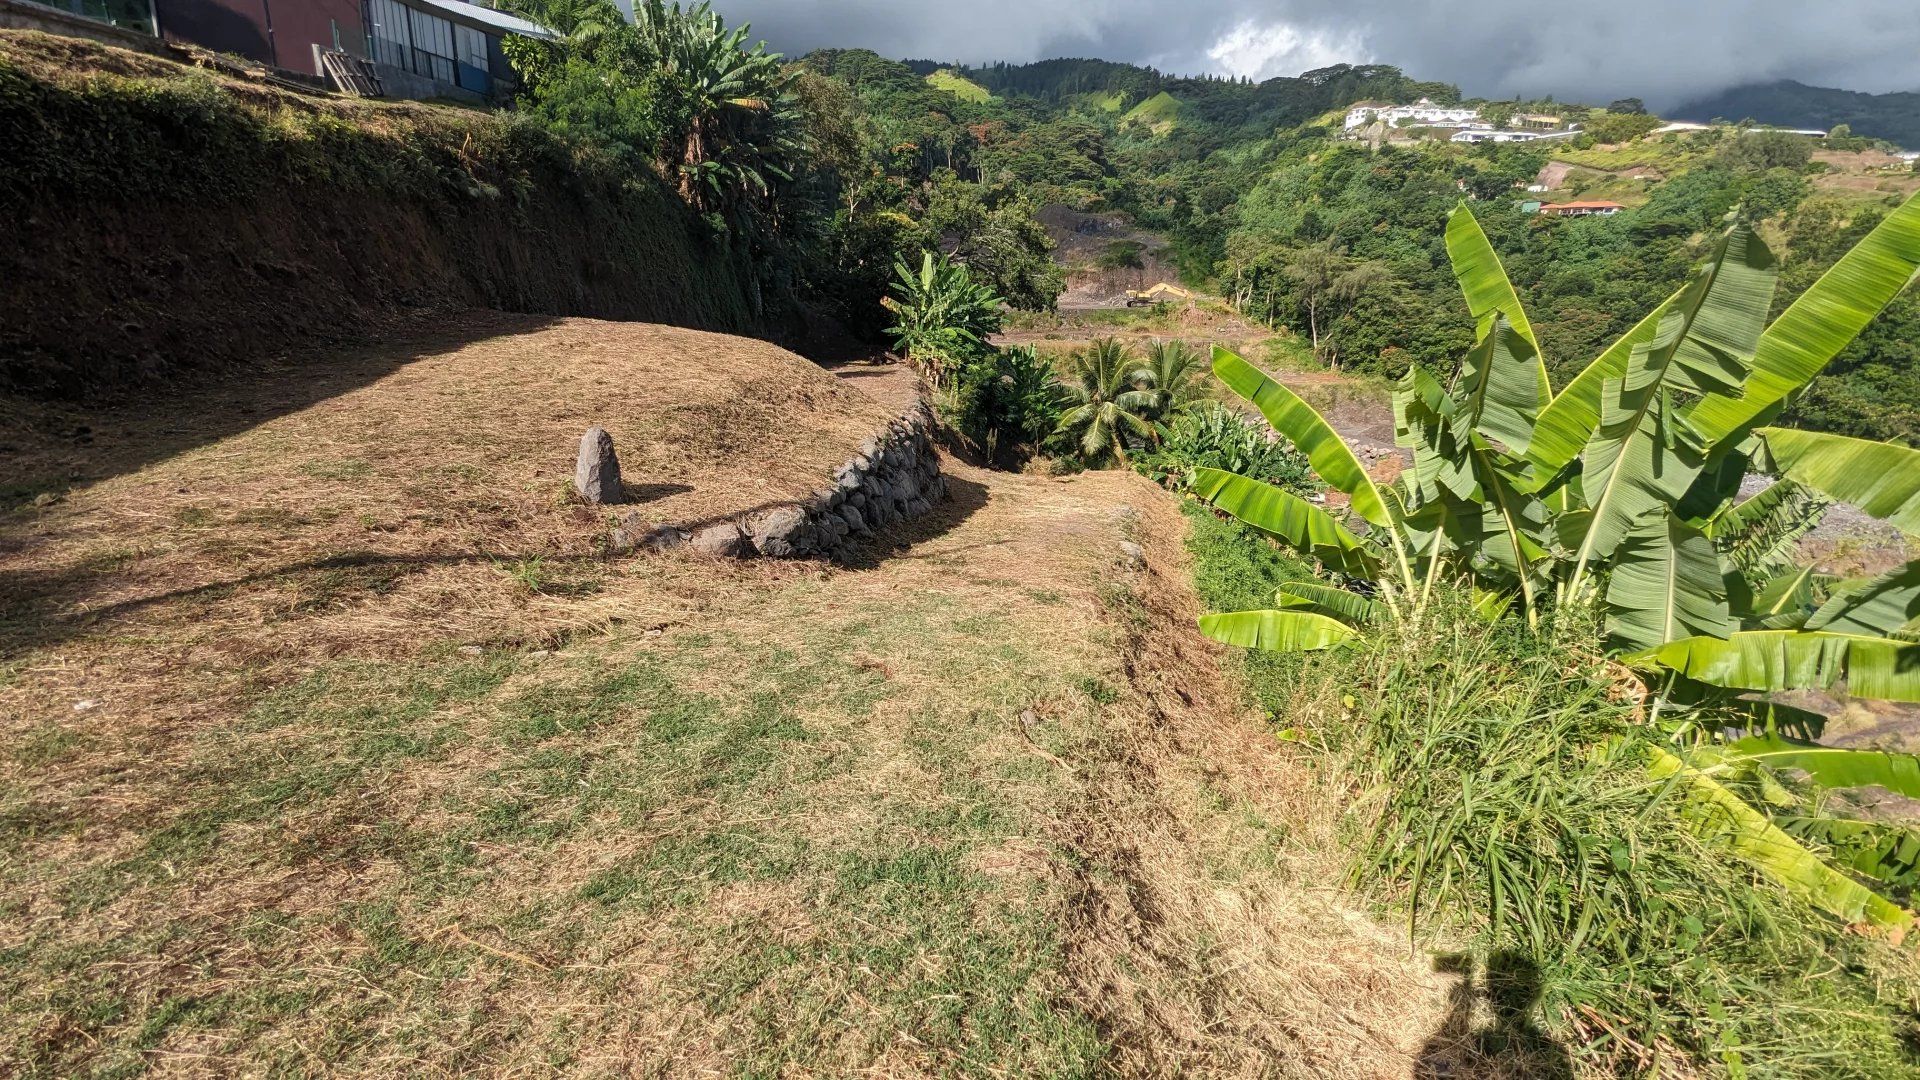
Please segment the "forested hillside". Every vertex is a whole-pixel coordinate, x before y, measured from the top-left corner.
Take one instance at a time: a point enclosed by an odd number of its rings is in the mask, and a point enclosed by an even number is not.
[[[1479,102],[1485,119],[1503,124],[1519,113],[1549,113],[1579,133],[1551,143],[1459,144],[1406,128],[1372,141],[1342,139],[1344,110],[1357,102],[1460,101],[1456,87],[1414,80],[1393,67],[1343,65],[1264,83],[1171,77],[1152,69],[1094,59],[958,68],[927,61],[896,63],[861,50],[834,50],[806,56],[804,65],[854,91],[862,128],[890,150],[888,185],[932,206],[950,188],[1022,221],[1029,207],[1059,202],[1079,210],[1119,211],[1168,237],[1185,281],[1225,295],[1250,317],[1308,335],[1324,363],[1392,379],[1414,362],[1449,369],[1471,341],[1471,326],[1447,266],[1440,225],[1462,198],[1472,203],[1532,309],[1556,380],[1564,381],[1677,287],[1723,219],[1736,212],[1755,218],[1786,260],[1782,307],[1920,182],[1885,145],[1841,131],[1825,141],[1731,127],[1654,133],[1664,123],[1631,98],[1598,107],[1549,102]],[[1909,292],[1845,354],[1797,407],[1800,422],[1859,435],[1920,440],[1920,298]],[[1553,220],[1521,203],[1581,199],[1614,201],[1625,209],[1616,215]],[[945,92],[937,84],[953,77],[989,91],[991,98]],[[948,232],[948,250],[983,247],[975,238]],[[1034,299],[1016,285],[1006,296]]]

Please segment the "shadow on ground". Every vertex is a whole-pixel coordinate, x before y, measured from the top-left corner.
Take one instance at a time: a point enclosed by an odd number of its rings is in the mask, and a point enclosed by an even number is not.
[[[255,369],[201,374],[159,387],[134,387],[110,398],[80,401],[45,400],[15,396],[0,396],[0,513],[40,495],[82,488],[144,467],[366,386],[417,360],[485,340],[542,331],[560,321],[559,317],[474,311],[451,318],[412,317],[380,330],[379,341],[345,349],[334,343],[295,351]]]
[[[1483,977],[1476,984],[1474,959],[1466,956],[1445,956],[1436,961],[1436,970],[1457,977],[1441,1027],[1424,1044],[1412,1074],[1414,1080],[1441,1080],[1445,1078],[1513,1077],[1534,1080],[1572,1080],[1572,1068],[1568,1052],[1534,1021],[1541,993],[1539,969],[1531,960],[1515,952],[1501,951],[1488,957]],[[1475,1011],[1483,1001],[1492,1022],[1483,1026],[1475,1026]]]

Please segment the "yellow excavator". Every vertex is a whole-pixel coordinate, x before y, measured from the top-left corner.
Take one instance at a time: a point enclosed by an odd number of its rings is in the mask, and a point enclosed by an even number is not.
[[[1130,308],[1156,305],[1174,300],[1191,300],[1195,297],[1192,292],[1165,282],[1161,282],[1145,290],[1139,291],[1128,290],[1127,295],[1126,306]]]

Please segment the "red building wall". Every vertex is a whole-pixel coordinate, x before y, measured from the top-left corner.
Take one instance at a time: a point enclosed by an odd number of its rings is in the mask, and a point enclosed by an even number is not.
[[[294,71],[318,74],[311,47],[334,48],[336,27],[340,46],[357,55],[367,55],[361,0],[155,0],[162,34],[168,39],[235,54]]]

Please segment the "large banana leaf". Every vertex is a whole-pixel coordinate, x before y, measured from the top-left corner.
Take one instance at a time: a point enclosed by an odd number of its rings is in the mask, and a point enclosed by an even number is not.
[[[1309,582],[1285,582],[1278,587],[1276,602],[1284,607],[1302,603],[1349,624],[1363,624],[1381,621],[1387,617],[1388,611],[1385,605],[1346,590]]]
[[[1274,429],[1303,452],[1317,475],[1326,483],[1351,497],[1353,511],[1370,523],[1387,529],[1393,522],[1374,483],[1348,445],[1314,409],[1295,394],[1231,351],[1216,346],[1213,351],[1213,371],[1230,389],[1256,406]]]
[[[1689,414],[1689,424],[1708,442],[1718,441],[1751,426],[1812,380],[1872,319],[1920,273],[1920,194],[1914,195],[1859,242],[1768,327],[1759,344],[1744,394],[1716,394],[1699,402]]]
[[[1521,456],[1531,441],[1535,418],[1540,410],[1535,375],[1539,368],[1539,354],[1530,341],[1500,313],[1495,313],[1493,324],[1469,354],[1461,372],[1462,405],[1476,431]]]
[[[1771,427],[1759,430],[1775,468],[1783,476],[1888,521],[1909,535],[1920,535],[1920,451],[1897,445],[1810,431]]]
[[[1240,475],[1211,468],[1195,468],[1189,489],[1196,498],[1205,501],[1342,573],[1371,579],[1379,573],[1379,559],[1369,544],[1345,528],[1326,511],[1278,487]]]
[[[1606,597],[1608,636],[1616,648],[1647,649],[1684,637],[1726,635],[1732,628],[1723,567],[1712,542],[1705,534],[1671,514],[1658,514],[1629,533],[1615,560]]]
[[[1804,629],[1871,636],[1887,636],[1906,633],[1908,627],[1920,618],[1920,561],[1914,561],[1849,590],[1838,591],[1807,620]]]
[[[1788,890],[1851,925],[1866,923],[1888,930],[1903,931],[1914,922],[1914,915],[1837,871],[1718,782],[1659,747],[1650,747],[1650,773],[1657,780],[1672,778],[1680,785],[1693,809],[1692,821],[1703,835],[1725,840],[1736,852]]]
[[[1424,504],[1448,498],[1465,501],[1479,501],[1480,494],[1471,456],[1472,418],[1432,375],[1418,367],[1411,367],[1395,388],[1392,398],[1396,424],[1396,444],[1413,451],[1414,467],[1401,475],[1415,494],[1417,503]]]
[[[1498,257],[1466,203],[1462,200],[1449,214],[1445,232],[1445,242],[1452,268],[1478,326],[1476,339],[1485,339],[1493,329],[1496,321],[1503,318],[1530,347],[1526,375],[1531,382],[1535,409],[1545,406],[1553,396],[1539,343]],[[1524,452],[1524,444],[1515,449]]]
[[[1845,678],[1850,693],[1860,697],[1900,701],[1920,701],[1920,644],[1857,635],[1789,630],[1763,630],[1735,632],[1724,639],[1702,636],[1673,641],[1627,656],[1626,663],[1668,668],[1701,683],[1726,688],[1766,692],[1793,689],[1826,689]]]
[[[1309,651],[1328,648],[1353,639],[1357,635],[1353,629],[1328,616],[1302,610],[1255,610],[1205,615],[1198,620],[1201,632],[1212,639],[1238,647],[1278,652]]]
[[[1708,449],[1686,438],[1671,414],[1670,391],[1683,390],[1698,393],[1739,384],[1751,349],[1764,326],[1775,278],[1773,255],[1746,224],[1734,226],[1716,247],[1715,255],[1668,308],[1653,338],[1635,347],[1622,376],[1604,384],[1600,427],[1583,455],[1584,488],[1595,516],[1577,557],[1577,576],[1590,560],[1607,558],[1637,521],[1678,503],[1705,467]]]
[[[1746,736],[1730,744],[1721,758],[1726,764],[1761,764],[1772,768],[1798,770],[1821,787],[1839,789],[1876,786],[1910,798],[1920,798],[1920,757],[1869,750],[1844,749],[1789,741],[1776,734]]]
[[[1544,487],[1581,453],[1593,435],[1600,419],[1604,384],[1622,377],[1634,349],[1652,340],[1665,313],[1680,296],[1676,293],[1608,348],[1553,398],[1537,417],[1527,455],[1535,467],[1534,487]]]

